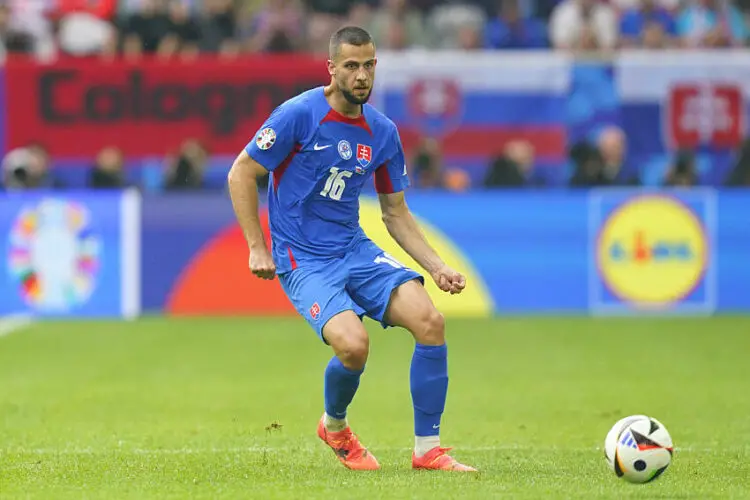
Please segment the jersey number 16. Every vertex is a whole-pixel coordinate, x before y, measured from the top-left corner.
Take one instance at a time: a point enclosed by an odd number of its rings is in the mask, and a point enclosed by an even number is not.
[[[322,196],[338,201],[340,200],[346,186],[345,183],[345,179],[352,176],[352,172],[344,170],[345,171],[340,171],[338,167],[330,167],[330,174],[327,179],[324,187],[320,194]]]

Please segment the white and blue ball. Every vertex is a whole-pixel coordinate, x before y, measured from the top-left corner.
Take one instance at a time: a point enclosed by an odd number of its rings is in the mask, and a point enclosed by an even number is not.
[[[664,425],[653,417],[642,415],[632,415],[619,420],[611,429],[605,438],[605,456],[610,467],[617,476],[631,483],[645,483],[650,482],[661,476],[671,463],[674,449],[671,437]]]

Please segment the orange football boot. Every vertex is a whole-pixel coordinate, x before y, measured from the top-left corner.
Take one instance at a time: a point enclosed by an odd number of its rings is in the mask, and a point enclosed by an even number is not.
[[[377,460],[359,441],[356,435],[351,431],[350,427],[346,427],[343,431],[331,432],[326,429],[323,416],[319,423],[317,431],[318,435],[327,445],[331,447],[339,460],[346,467],[353,470],[378,470],[380,466]]]
[[[430,450],[421,457],[417,457],[414,451],[412,457],[412,469],[440,470],[464,472],[477,472],[477,469],[460,463],[446,453],[453,448],[443,448],[438,446]]]

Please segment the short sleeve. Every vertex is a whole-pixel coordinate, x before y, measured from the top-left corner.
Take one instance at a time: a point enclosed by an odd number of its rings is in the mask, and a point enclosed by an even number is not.
[[[381,194],[387,194],[399,192],[405,190],[410,185],[403,147],[398,133],[394,125],[391,145],[395,142],[394,152],[387,161],[378,167],[375,172],[375,183],[376,191]]]
[[[275,109],[250,142],[244,147],[247,154],[267,170],[273,172],[292,153],[296,145],[302,141],[304,124],[302,118],[301,107],[290,103],[285,103]]]

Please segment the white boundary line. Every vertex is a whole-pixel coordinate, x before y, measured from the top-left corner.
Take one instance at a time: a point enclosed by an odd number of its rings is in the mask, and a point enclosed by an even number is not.
[[[26,313],[18,313],[4,316],[0,316],[0,338],[4,337],[23,329],[27,327],[33,323],[33,319],[31,315]]]
[[[130,449],[117,447],[92,449],[93,448],[16,448],[0,449],[0,455],[9,454],[58,455],[92,455],[115,454],[144,455],[181,455],[214,454],[259,453],[265,452],[276,453],[287,453],[291,450],[305,452],[316,452],[317,448],[310,446],[303,447],[251,446],[245,447],[210,448],[157,448],[153,449],[135,448]],[[456,447],[456,451],[477,452],[502,451],[581,452],[603,453],[603,447],[566,447],[519,445],[499,445],[497,446],[480,446]],[[710,448],[676,447],[675,453],[710,453],[720,451],[729,451],[737,453],[750,453],[750,448]],[[382,451],[386,452],[391,451],[409,452],[413,449],[409,447],[369,447],[373,452]]]

